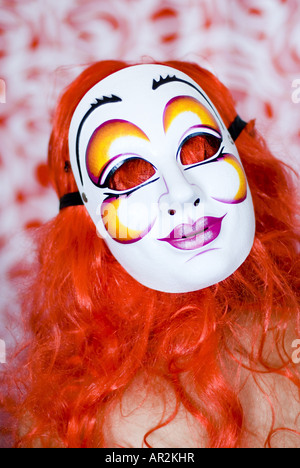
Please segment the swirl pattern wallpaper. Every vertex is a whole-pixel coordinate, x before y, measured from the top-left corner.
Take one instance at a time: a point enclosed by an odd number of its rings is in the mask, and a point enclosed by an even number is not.
[[[213,71],[231,91],[241,117],[247,121],[255,118],[257,127],[266,139],[273,153],[299,172],[300,166],[300,1],[294,0],[173,0],[0,0],[0,266],[0,319],[1,367],[6,365],[10,348],[18,339],[18,330],[10,329],[8,315],[19,313],[15,299],[19,276],[18,263],[21,258],[32,255],[27,233],[53,217],[58,211],[59,203],[48,179],[47,164],[47,149],[51,128],[51,118],[58,97],[64,88],[91,62],[107,59],[125,60],[132,62],[155,60],[183,60],[195,62]]]

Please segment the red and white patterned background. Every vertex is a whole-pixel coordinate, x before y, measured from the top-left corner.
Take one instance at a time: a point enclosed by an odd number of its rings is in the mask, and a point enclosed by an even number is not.
[[[174,59],[191,60],[208,67],[230,88],[236,100],[239,113],[245,119],[257,118],[257,124],[275,153],[299,170],[300,122],[300,0],[0,0],[0,255],[0,339],[9,340],[4,317],[7,310],[14,313],[15,291],[11,281],[14,264],[27,250],[24,234],[29,227],[38,225],[54,216],[58,209],[57,199],[48,184],[46,166],[47,145],[50,132],[50,116],[59,93],[82,69],[85,64],[102,59],[122,59],[139,62],[145,56],[157,60]]]

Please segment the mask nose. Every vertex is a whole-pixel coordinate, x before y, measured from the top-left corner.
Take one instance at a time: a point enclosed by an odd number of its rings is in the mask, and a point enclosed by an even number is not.
[[[198,187],[192,184],[187,180],[182,172],[179,168],[174,169],[167,177],[164,177],[164,181],[166,186],[166,192],[161,196],[159,204],[162,211],[167,212],[170,216],[174,216],[184,205],[195,207],[199,206],[201,202],[200,191]]]

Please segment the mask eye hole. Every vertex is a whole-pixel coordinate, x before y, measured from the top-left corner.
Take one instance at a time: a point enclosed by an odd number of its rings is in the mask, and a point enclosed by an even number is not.
[[[217,154],[221,146],[222,140],[214,135],[208,134],[197,134],[189,137],[184,141],[181,147],[180,158],[182,165],[186,166],[195,164],[200,163],[211,158]]]
[[[121,165],[113,169],[108,177],[107,185],[109,189],[117,191],[122,191],[131,189],[139,186],[144,183],[152,177],[156,172],[152,164],[148,162],[141,158],[130,158],[130,159],[123,161]]]

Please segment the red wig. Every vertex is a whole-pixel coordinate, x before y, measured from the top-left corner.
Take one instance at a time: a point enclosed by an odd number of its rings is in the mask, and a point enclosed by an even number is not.
[[[299,282],[299,233],[296,219],[297,197],[290,169],[273,156],[251,122],[246,127],[236,142],[252,191],[257,223],[256,239],[251,254],[237,272],[218,285],[189,294],[168,294],[147,289],[129,276],[117,262],[99,237],[84,206],[64,208],[55,218],[37,231],[38,257],[35,276],[24,305],[31,343],[26,349],[26,364],[16,378],[25,388],[18,402],[19,429],[16,436],[16,447],[109,447],[112,443],[107,436],[111,422],[110,416],[134,381],[142,376],[146,390],[156,392],[163,402],[174,395],[174,407],[164,406],[160,422],[144,435],[144,446],[149,446],[150,434],[174,421],[181,407],[199,424],[199,434],[206,433],[201,446],[230,448],[249,447],[247,418],[239,394],[239,377],[241,369],[246,369],[253,378],[263,373],[278,374],[294,384],[299,396],[300,378],[285,339],[291,325],[300,337]],[[68,130],[75,108],[88,90],[106,76],[128,66],[124,62],[98,62],[83,72],[68,88],[61,98],[54,119],[49,148],[49,165],[52,181],[59,198],[78,189],[69,165],[68,144]],[[233,101],[227,89],[209,72],[194,64],[178,62],[164,63],[186,73],[202,87],[215,105],[228,128],[236,116]],[[275,416],[266,436],[265,445],[270,447],[277,429]]]

